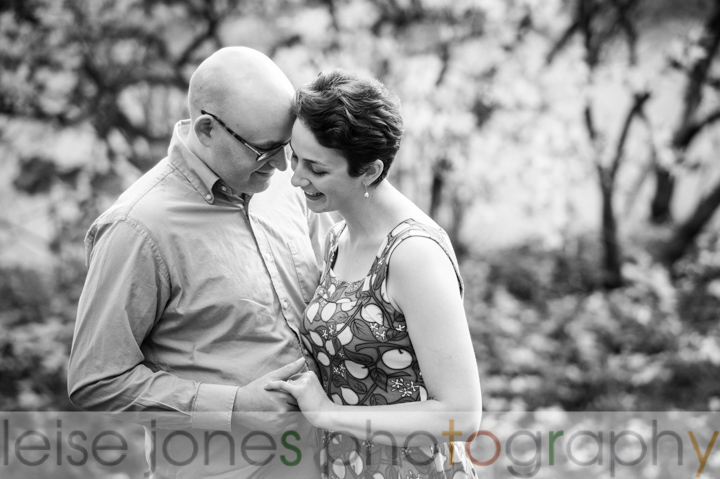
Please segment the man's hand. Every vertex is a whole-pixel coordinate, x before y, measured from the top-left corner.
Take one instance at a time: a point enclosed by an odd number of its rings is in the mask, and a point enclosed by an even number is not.
[[[327,414],[337,407],[335,403],[328,399],[327,395],[320,383],[316,374],[312,371],[308,371],[296,375],[285,381],[275,380],[267,384],[266,389],[273,391],[280,391],[291,394],[295,398],[298,405],[303,414],[315,427],[330,429],[332,428],[322,422],[327,419],[331,416]]]
[[[301,416],[295,400],[292,395],[279,391],[269,391],[264,388],[270,381],[283,381],[302,371],[306,365],[303,357],[293,362],[269,373],[238,389],[233,408],[233,426],[237,425],[252,429],[261,429],[271,434],[275,434],[293,428]]]

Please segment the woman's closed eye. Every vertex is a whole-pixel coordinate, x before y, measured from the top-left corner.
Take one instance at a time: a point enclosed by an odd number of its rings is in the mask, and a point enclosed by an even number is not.
[[[310,171],[310,173],[316,176],[322,176],[326,174],[327,174],[327,172],[321,169],[317,168],[317,166],[312,162],[307,162],[306,160],[305,164],[306,168]]]
[[[317,176],[322,176],[326,174],[327,174],[327,172],[314,169],[315,168],[310,167],[309,169],[311,172],[313,174]]]
[[[305,165],[308,171],[312,174],[316,176],[322,176],[328,173],[322,170],[317,169],[312,162],[307,162],[306,160]],[[299,162],[300,161],[297,155],[292,151],[291,158],[291,167],[294,171],[296,169]]]

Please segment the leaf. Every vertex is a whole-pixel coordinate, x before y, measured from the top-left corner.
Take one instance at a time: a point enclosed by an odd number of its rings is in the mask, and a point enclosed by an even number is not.
[[[361,320],[358,320],[353,322],[350,326],[355,337],[365,341],[374,341],[375,343],[376,339],[369,326],[367,323]]]
[[[383,369],[377,368],[373,368],[370,373],[371,379],[383,390],[387,391],[387,387],[388,377],[387,373]]]
[[[354,362],[365,366],[374,364],[376,361],[370,356],[352,351],[347,348],[344,351],[346,359],[350,360]]]
[[[348,386],[351,389],[359,396],[366,394],[368,392],[368,388],[366,384],[360,380],[355,378],[348,374],[346,379]]]
[[[397,471],[395,467],[391,466],[388,466],[385,470],[385,479],[398,479],[399,477],[398,471]]]
[[[424,473],[428,473],[431,465],[434,465],[434,458],[427,455],[423,453],[418,448],[412,447],[414,448],[410,448],[406,456],[407,460],[416,467],[418,471]]]
[[[387,331],[386,336],[389,342],[390,341],[399,341],[405,339],[408,335],[409,334],[405,331],[400,331],[392,329]]]

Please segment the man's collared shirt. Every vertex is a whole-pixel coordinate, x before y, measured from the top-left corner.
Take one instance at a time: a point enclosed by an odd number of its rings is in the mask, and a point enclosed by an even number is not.
[[[177,123],[167,157],[130,187],[113,206],[94,222],[85,238],[89,271],[80,301],[69,367],[69,386],[72,400],[86,409],[118,412],[131,411],[171,413],[171,427],[230,431],[233,405],[237,388],[304,355],[297,329],[307,302],[311,299],[319,277],[319,260],[330,218],[309,212],[300,190],[291,186],[288,172],[276,171],[268,190],[243,201],[229,194],[231,190],[183,143],[189,127],[188,120]]]

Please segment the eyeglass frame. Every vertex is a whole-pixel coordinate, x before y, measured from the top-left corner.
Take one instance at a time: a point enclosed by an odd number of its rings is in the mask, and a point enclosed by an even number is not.
[[[267,150],[260,149],[254,146],[231,129],[219,118],[215,115],[204,110],[200,110],[201,114],[205,114],[211,116],[215,120],[236,139],[257,155],[256,162],[259,162],[269,158],[277,154],[281,150],[285,148],[290,142],[290,140],[284,143]]]

